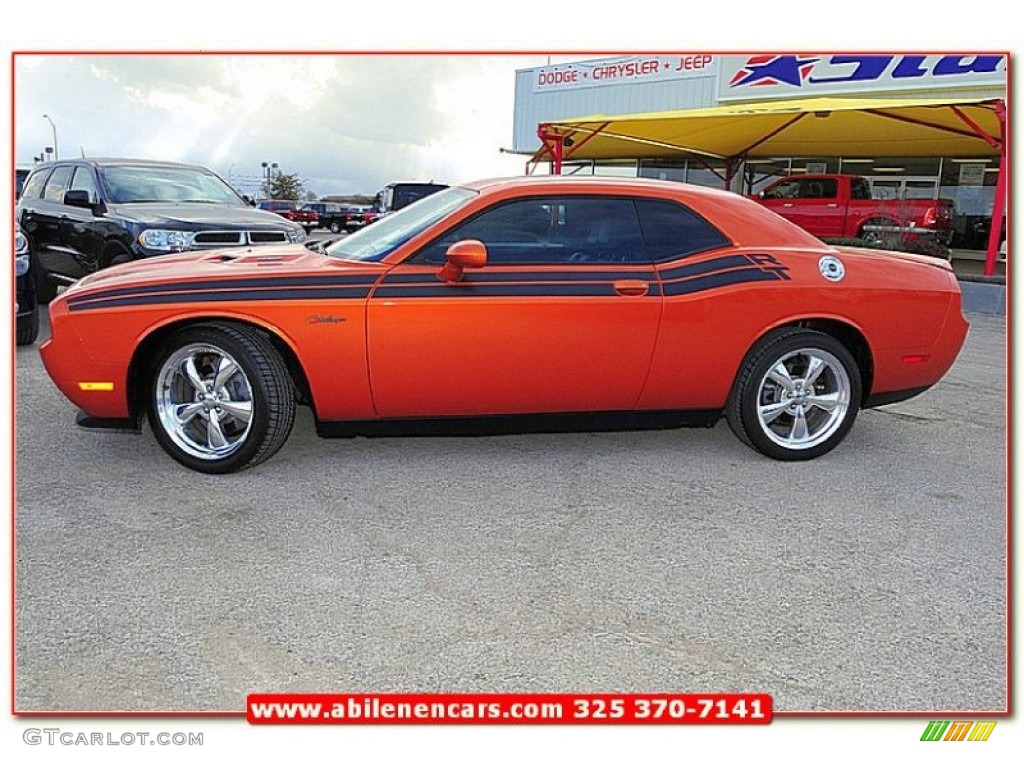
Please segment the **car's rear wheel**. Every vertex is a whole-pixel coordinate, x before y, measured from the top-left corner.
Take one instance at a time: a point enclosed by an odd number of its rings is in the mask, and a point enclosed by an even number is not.
[[[177,333],[157,356],[149,382],[148,411],[155,437],[166,452],[180,463],[192,469],[213,474],[227,473],[255,465],[271,457],[285,442],[294,422],[295,397],[288,371],[279,354],[263,335],[251,328],[229,324],[210,324],[189,327]]]
[[[864,241],[868,247],[883,249],[892,249],[899,245],[901,238],[898,222],[890,219],[877,218],[866,221],[862,226],[858,237]]]
[[[792,461],[816,458],[835,448],[845,437],[855,420],[861,399],[861,375],[854,358],[840,342],[826,334],[805,329],[787,328],[769,334],[752,349],[741,368],[726,410],[727,422],[738,437],[759,452],[775,459]]]

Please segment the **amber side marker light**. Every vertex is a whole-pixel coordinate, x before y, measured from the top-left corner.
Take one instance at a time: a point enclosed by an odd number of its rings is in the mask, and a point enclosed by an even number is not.
[[[114,391],[114,382],[79,382],[78,385],[81,391]]]
[[[930,355],[908,355],[903,357],[903,362],[906,364],[912,364],[925,363],[930,360]]]

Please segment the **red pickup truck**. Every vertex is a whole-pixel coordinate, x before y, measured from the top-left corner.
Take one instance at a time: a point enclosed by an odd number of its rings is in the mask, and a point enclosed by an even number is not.
[[[300,201],[266,199],[257,202],[257,207],[262,210],[270,211],[299,224],[309,235],[319,224],[319,215],[314,211],[302,208]]]
[[[927,199],[873,200],[868,180],[859,176],[836,174],[802,174],[782,178],[752,198],[818,237],[841,238],[860,238],[883,245],[930,235],[947,244],[952,234],[953,202],[948,200]]]

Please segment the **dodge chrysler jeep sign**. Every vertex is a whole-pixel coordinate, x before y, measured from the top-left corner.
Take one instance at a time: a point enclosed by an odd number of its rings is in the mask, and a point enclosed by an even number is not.
[[[715,73],[720,57],[704,53],[687,53],[666,55],[637,55],[553,65],[536,69],[533,86],[536,92],[628,84],[633,84],[711,76]]]

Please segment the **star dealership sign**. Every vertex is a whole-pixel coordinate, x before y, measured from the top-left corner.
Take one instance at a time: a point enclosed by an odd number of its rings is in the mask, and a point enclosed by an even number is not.
[[[718,94],[719,101],[787,96],[792,97],[863,92],[874,93],[888,91],[934,89],[957,87],[1006,86],[1006,58],[998,54],[874,54],[760,54],[744,56],[729,55],[722,57]]]

